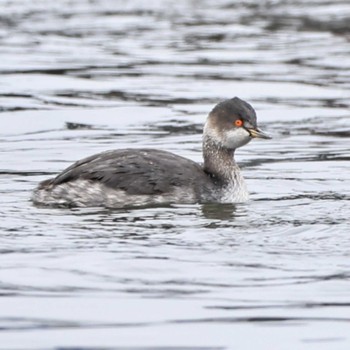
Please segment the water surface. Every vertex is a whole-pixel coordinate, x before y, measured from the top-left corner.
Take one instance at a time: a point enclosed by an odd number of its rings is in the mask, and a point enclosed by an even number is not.
[[[63,0],[58,2],[9,0],[1,2],[0,25],[0,141],[0,193],[1,197],[0,254],[0,349],[113,349],[118,348],[237,349],[348,349],[350,345],[349,228],[350,44],[350,3],[344,0],[256,1],[159,1]],[[238,95],[256,108],[261,127],[274,136],[273,140],[253,142],[236,152],[251,194],[251,201],[237,205],[183,205],[135,210],[79,209],[46,209],[33,207],[29,200],[31,192],[38,182],[55,174],[79,158],[108,149],[128,147],[150,147],[164,149],[201,162],[201,129],[207,113],[218,101]]]

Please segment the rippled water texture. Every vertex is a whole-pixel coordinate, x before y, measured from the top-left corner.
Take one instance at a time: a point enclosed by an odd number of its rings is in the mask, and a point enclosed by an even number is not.
[[[349,172],[350,100],[350,4],[348,0],[204,1],[114,1],[110,0],[2,1],[0,15],[0,193],[1,197],[0,250],[0,349],[113,349],[117,348],[236,349],[350,349],[350,263],[349,222],[350,176]],[[29,201],[32,189],[40,181],[55,174],[77,159],[107,149],[127,147],[151,147],[165,149],[201,162],[201,130],[206,114],[218,101],[238,95],[256,107],[261,127],[274,136],[273,140],[253,142],[236,153],[251,193],[251,201],[241,205],[199,205],[112,211],[97,209],[76,210],[35,208]]]

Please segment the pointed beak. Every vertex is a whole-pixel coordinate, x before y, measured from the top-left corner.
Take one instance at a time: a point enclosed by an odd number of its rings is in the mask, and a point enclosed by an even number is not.
[[[250,134],[251,137],[254,138],[271,139],[272,137],[268,135],[259,129],[258,128],[252,129],[254,128],[249,128],[247,129]]]

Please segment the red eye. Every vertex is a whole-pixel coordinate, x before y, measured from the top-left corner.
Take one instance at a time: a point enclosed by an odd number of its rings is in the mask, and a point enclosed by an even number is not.
[[[236,127],[241,127],[243,125],[243,121],[241,119],[237,119],[234,123]]]

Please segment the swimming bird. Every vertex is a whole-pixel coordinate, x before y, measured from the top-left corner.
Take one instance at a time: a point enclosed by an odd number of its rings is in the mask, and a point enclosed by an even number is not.
[[[162,205],[174,203],[206,203],[210,202],[231,203],[244,202],[248,200],[248,192],[239,168],[234,159],[235,149],[245,145],[254,138],[270,139],[270,137],[258,128],[256,114],[254,110],[250,104],[236,97],[218,103],[209,114],[204,125],[202,147],[204,163],[200,164],[178,155],[163,150],[153,149],[120,149],[103,152],[77,161],[54,178],[43,181],[34,191],[32,198],[35,205],[66,207],[87,207],[98,206],[114,208],[155,205]]]

